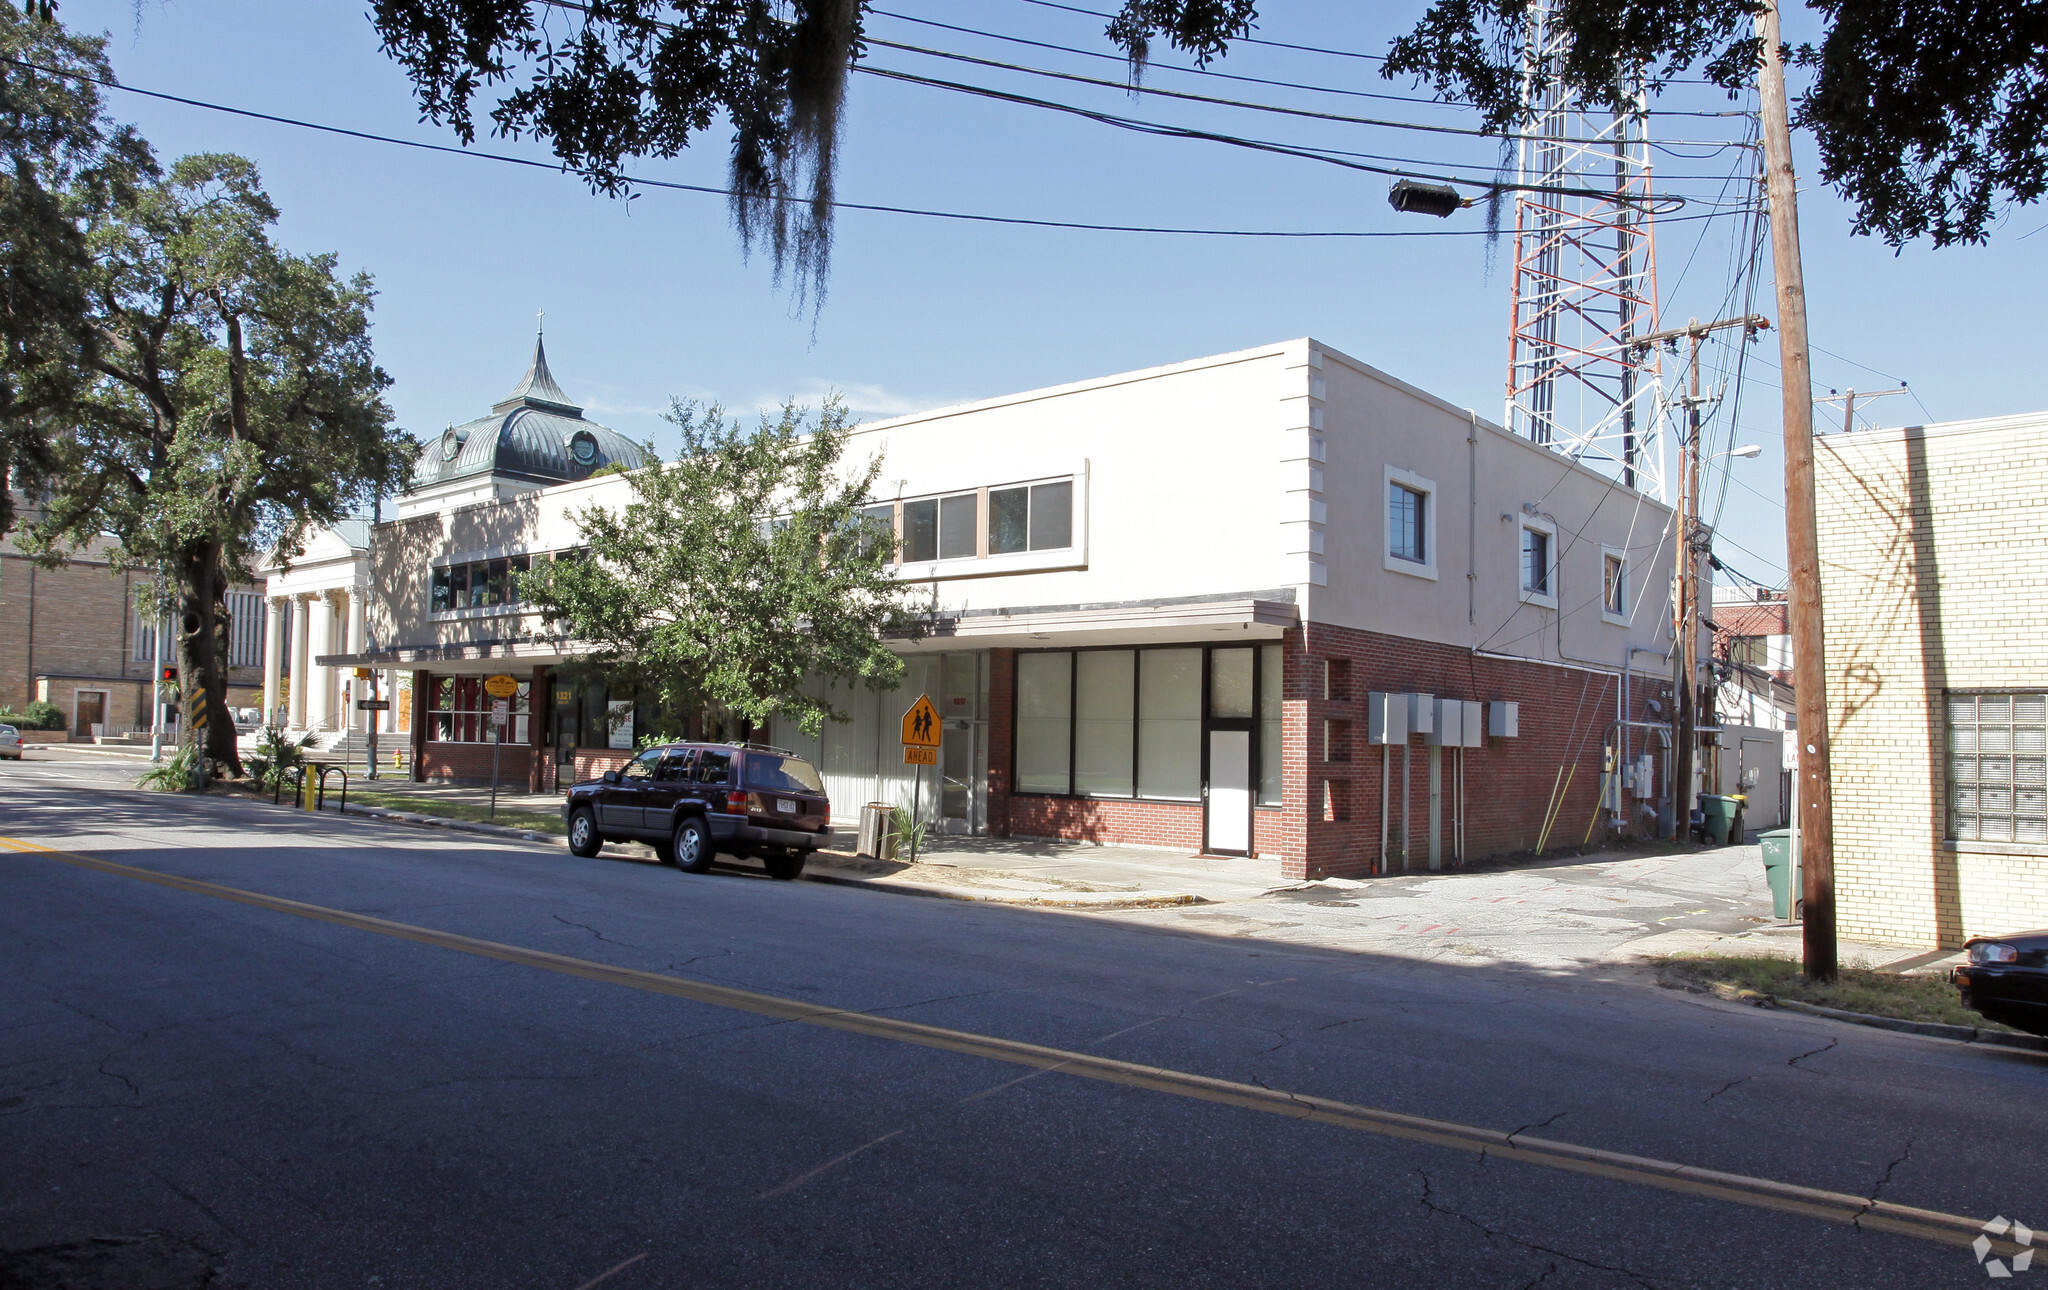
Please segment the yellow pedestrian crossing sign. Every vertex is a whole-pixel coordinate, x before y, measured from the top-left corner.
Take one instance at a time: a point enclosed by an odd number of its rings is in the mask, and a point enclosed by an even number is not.
[[[928,695],[921,695],[903,717],[901,742],[907,747],[937,748],[940,743],[940,721],[938,712]]]

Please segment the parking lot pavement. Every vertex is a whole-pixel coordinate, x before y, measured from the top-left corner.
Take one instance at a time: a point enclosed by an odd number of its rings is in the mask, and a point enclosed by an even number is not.
[[[1538,969],[1564,969],[1658,954],[1716,949],[1731,952],[1772,952],[1788,939],[1770,933],[1788,926],[1773,919],[1759,848],[1749,846],[1560,859],[1509,868],[1300,883],[1225,907],[1123,911],[1117,917],[1159,926],[1428,960],[1511,963]],[[1876,957],[1911,955],[1914,950],[1871,950]]]

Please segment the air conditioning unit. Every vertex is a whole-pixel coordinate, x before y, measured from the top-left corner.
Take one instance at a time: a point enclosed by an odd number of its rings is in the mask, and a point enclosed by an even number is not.
[[[1408,696],[1400,693],[1372,692],[1367,695],[1368,727],[1368,743],[1374,745],[1398,745],[1407,743],[1409,732],[1408,720],[1409,710]]]

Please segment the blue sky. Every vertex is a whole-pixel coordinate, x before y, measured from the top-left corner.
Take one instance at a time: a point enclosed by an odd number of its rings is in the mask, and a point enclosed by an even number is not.
[[[553,371],[592,416],[638,437],[666,438],[659,416],[673,396],[750,408],[839,389],[862,416],[888,415],[1308,335],[1498,420],[1504,380],[1511,240],[1490,256],[1484,237],[1262,241],[1013,228],[849,211],[839,216],[828,300],[814,321],[776,287],[766,259],[743,262],[720,197],[648,190],[629,203],[592,195],[572,176],[328,136],[116,93],[109,104],[167,155],[219,149],[253,157],[284,214],[280,238],[296,251],[330,250],[377,279],[376,341],[401,424],[422,437],[479,414],[518,379],[543,307]],[[1050,112],[856,75],[849,97],[839,195],[852,201],[1092,222],[1271,229],[1478,230],[1477,210],[1441,222],[1388,209],[1385,177],[1195,141],[1141,135]],[[1847,208],[1813,183],[1808,149],[1800,208],[1818,385],[1872,389],[1910,380],[1914,393],[1872,409],[1884,425],[2022,412],[2048,403],[2033,372],[2048,326],[2033,297],[2048,255],[2048,209],[2019,211],[1986,247],[1901,252],[1850,234]],[[361,4],[214,0],[66,0],[60,16],[76,29],[108,32],[116,74],[129,85],[410,139],[453,143],[448,132],[420,123],[406,78],[381,54]],[[1161,101],[876,48],[870,63],[1134,116],[1265,138],[1484,168],[1497,154],[1494,142]],[[1709,475],[1706,495],[1730,564],[1769,583],[1783,576],[1776,344],[1755,346],[1735,442],[1764,444],[1764,456]],[[1665,224],[1658,249],[1666,324],[1719,315],[1730,287],[1729,219]],[[1259,36],[1347,51],[1379,52],[1424,6],[1268,0]],[[1102,20],[1025,0],[879,0],[888,12],[1105,52]],[[1147,84],[1353,115],[1470,126],[1462,109],[1344,97],[1183,75],[1158,68]],[[1409,93],[1363,59],[1247,45],[1216,66],[1232,73],[1378,93]],[[870,36],[1087,75],[1116,77],[1113,63],[875,16]],[[1659,188],[1710,197],[1736,154],[1674,147]],[[715,132],[683,158],[633,167],[651,178],[723,186],[725,141]],[[1739,120],[1672,116],[1654,124],[1658,139],[1735,139]],[[1664,107],[1723,112],[1718,91],[1677,89]],[[479,140],[480,148],[545,157],[533,143]],[[1759,308],[1773,315],[1766,273]],[[1787,33],[1811,31],[1795,12]]]

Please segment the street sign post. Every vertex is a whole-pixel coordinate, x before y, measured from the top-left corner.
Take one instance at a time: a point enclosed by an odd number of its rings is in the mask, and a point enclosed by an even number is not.
[[[921,796],[922,768],[927,765],[936,766],[941,734],[941,724],[938,712],[928,695],[921,694],[902,719],[901,740],[904,746],[904,764],[914,766],[911,864],[916,862],[917,825],[921,817]]]
[[[390,701],[385,699],[361,699],[356,702],[356,710],[364,712],[379,712],[388,711],[391,706]]]
[[[514,677],[504,674],[489,676],[484,682],[484,688],[487,695],[494,699],[509,700],[517,694],[518,682]]]
[[[510,716],[510,697],[494,697],[490,717],[490,724],[492,728],[493,768],[489,818],[495,822],[495,802],[498,791],[500,764],[500,751],[502,746],[504,729],[508,725]],[[500,676],[489,678],[486,682],[487,693],[497,694],[495,683],[502,681],[510,683],[516,694],[516,683],[509,677]]]

